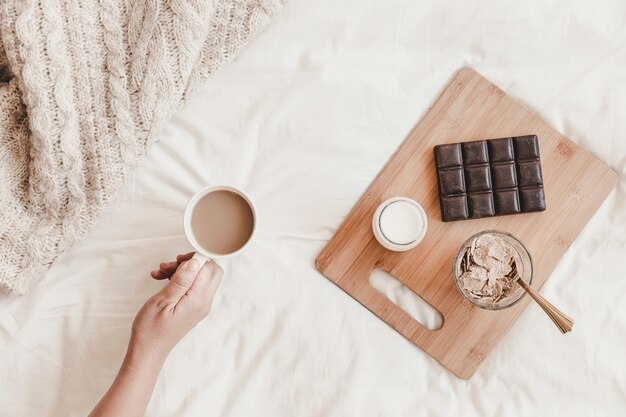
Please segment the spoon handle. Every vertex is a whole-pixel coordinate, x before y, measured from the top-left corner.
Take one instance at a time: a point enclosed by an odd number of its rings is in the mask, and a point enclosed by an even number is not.
[[[534,289],[527,283],[517,275],[517,282],[529,295],[546,313],[557,326],[562,333],[564,334],[571,331],[574,323],[573,320],[550,303],[544,298]]]

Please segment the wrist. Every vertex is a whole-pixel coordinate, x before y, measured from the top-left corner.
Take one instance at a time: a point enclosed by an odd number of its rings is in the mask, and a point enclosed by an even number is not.
[[[124,365],[131,368],[136,369],[150,368],[151,369],[160,369],[162,366],[169,353],[169,350],[165,350],[158,346],[144,343],[139,343],[132,337],[124,360]]]

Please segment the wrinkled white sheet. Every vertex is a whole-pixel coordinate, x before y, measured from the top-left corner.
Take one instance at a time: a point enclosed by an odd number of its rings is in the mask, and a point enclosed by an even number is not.
[[[28,297],[0,296],[0,416],[85,416],[114,377],[125,350],[131,322],[140,305],[162,285],[148,278],[149,269],[189,248],[182,234],[181,217],[186,200],[205,183],[230,183],[244,187],[256,200],[261,214],[258,238],[245,254],[224,264],[227,274],[211,314],[171,354],[160,377],[147,416],[169,416],[623,416],[626,408],[626,136],[626,4],[623,0],[423,1],[293,0],[284,12],[241,56],[213,77],[168,125],[162,139],[127,184],[98,227],[56,265]],[[581,234],[541,291],[577,320],[573,333],[563,337],[536,306],[531,305],[470,381],[459,380],[320,275],[313,266],[314,259],[373,178],[456,70],[469,64],[547,119],[552,125],[620,172],[620,185]]]

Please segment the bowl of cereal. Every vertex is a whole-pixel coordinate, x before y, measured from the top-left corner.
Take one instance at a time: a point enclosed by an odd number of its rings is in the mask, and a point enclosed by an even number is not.
[[[456,284],[461,293],[468,301],[481,308],[489,310],[498,310],[510,307],[516,303],[524,296],[525,292],[516,282],[515,274],[531,285],[533,274],[533,268],[531,256],[525,246],[516,238],[509,233],[493,230],[486,230],[473,235],[462,244],[456,256],[454,267],[454,276]]]

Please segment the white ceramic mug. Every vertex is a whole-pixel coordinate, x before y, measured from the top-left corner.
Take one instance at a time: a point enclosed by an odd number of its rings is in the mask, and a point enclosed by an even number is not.
[[[258,223],[256,206],[251,198],[243,191],[231,186],[222,185],[220,186],[207,186],[196,193],[189,201],[185,210],[183,219],[185,235],[195,251],[193,258],[197,260],[202,264],[213,259],[219,259],[233,256],[239,253],[251,242],[255,235]],[[192,211],[203,196],[216,191],[230,191],[242,197],[248,204],[251,210],[253,218],[253,227],[250,236],[244,245],[235,251],[227,254],[217,254],[209,252],[197,242],[192,226]]]

